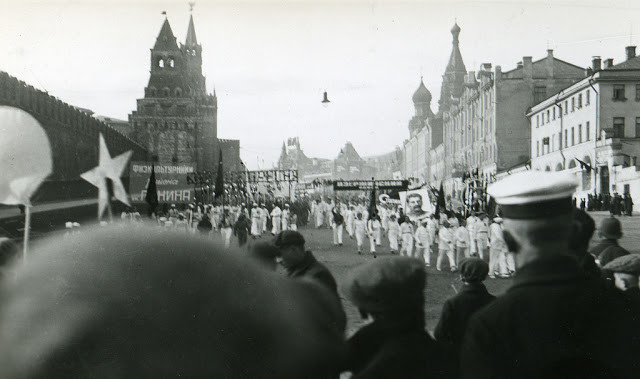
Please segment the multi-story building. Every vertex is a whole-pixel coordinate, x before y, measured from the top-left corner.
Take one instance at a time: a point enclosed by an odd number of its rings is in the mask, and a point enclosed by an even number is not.
[[[462,189],[462,176],[464,172],[477,169],[479,173],[488,179],[497,173],[529,162],[531,133],[526,113],[529,108],[547,96],[571,85],[585,76],[584,69],[554,57],[552,50],[548,50],[546,57],[534,62],[531,57],[524,57],[514,70],[503,72],[498,65],[493,72],[489,63],[482,64],[481,68],[477,75],[472,70],[465,76],[464,89],[459,97],[453,99],[450,108],[443,113],[443,125],[446,161],[445,166],[445,189],[458,198]]]
[[[626,50],[626,61],[614,66],[613,59],[606,59],[602,68],[600,57],[594,57],[588,77],[534,105],[527,114],[530,123],[531,137],[531,165],[533,169],[549,171],[568,171],[580,177],[582,183],[576,196],[584,198],[590,193],[631,193],[633,197],[640,198],[640,182],[637,165],[640,154],[640,57],[635,56],[635,46],[628,46]]]
[[[191,15],[185,43],[178,45],[167,18],[165,19],[155,44],[151,50],[151,65],[149,82],[144,91],[144,97],[137,100],[137,109],[128,117],[133,129],[131,135],[137,142],[146,147],[156,160],[167,163],[194,163],[198,170],[216,171],[219,152],[222,148],[225,171],[240,169],[238,143],[218,139],[217,111],[218,107],[216,93],[208,94],[202,69],[202,47],[197,41],[193,19]]]

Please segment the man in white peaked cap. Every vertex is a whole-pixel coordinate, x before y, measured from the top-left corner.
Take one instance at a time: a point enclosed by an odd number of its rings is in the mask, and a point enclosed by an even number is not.
[[[623,294],[600,279],[585,274],[569,247],[574,209],[571,197],[577,186],[576,177],[554,173],[529,171],[512,175],[490,186],[487,191],[501,208],[504,221],[504,238],[509,251],[514,254],[517,272],[512,285],[506,293],[473,315],[466,331],[461,353],[461,378],[511,378],[586,377],[637,378],[640,368],[640,322],[637,304],[626,299]]]

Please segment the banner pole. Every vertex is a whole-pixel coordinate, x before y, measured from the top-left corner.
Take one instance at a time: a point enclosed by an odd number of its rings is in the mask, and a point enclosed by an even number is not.
[[[27,258],[28,247],[30,230],[31,218],[31,206],[29,205],[25,205],[25,227],[24,231],[23,248],[23,261],[26,262]]]

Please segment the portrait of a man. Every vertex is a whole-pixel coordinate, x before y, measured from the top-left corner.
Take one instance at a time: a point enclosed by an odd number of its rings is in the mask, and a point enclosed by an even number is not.
[[[427,216],[427,212],[423,208],[423,199],[421,194],[417,193],[411,193],[407,195],[406,203],[407,201],[407,214],[412,221],[418,220],[423,218]]]

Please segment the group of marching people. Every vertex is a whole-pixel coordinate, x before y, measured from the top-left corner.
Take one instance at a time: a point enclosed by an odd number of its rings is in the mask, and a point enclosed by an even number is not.
[[[431,267],[432,250],[436,255],[436,269],[442,272],[443,264],[447,263],[451,272],[457,271],[460,261],[469,257],[478,257],[488,261],[490,267],[489,278],[508,278],[516,272],[513,256],[508,251],[503,235],[502,218],[496,217],[490,220],[484,212],[473,212],[466,220],[460,215],[452,213],[441,213],[438,218],[433,214],[419,220],[413,221],[407,216],[403,214],[403,210],[386,204],[378,205],[375,212],[370,212],[364,204],[346,204],[338,202],[331,209],[330,225],[333,230],[333,242],[335,246],[343,246],[343,234],[345,230],[350,237],[356,240],[358,254],[362,254],[364,242],[368,240],[370,253],[376,258],[384,236],[388,238],[389,253],[421,259],[427,267]]]

